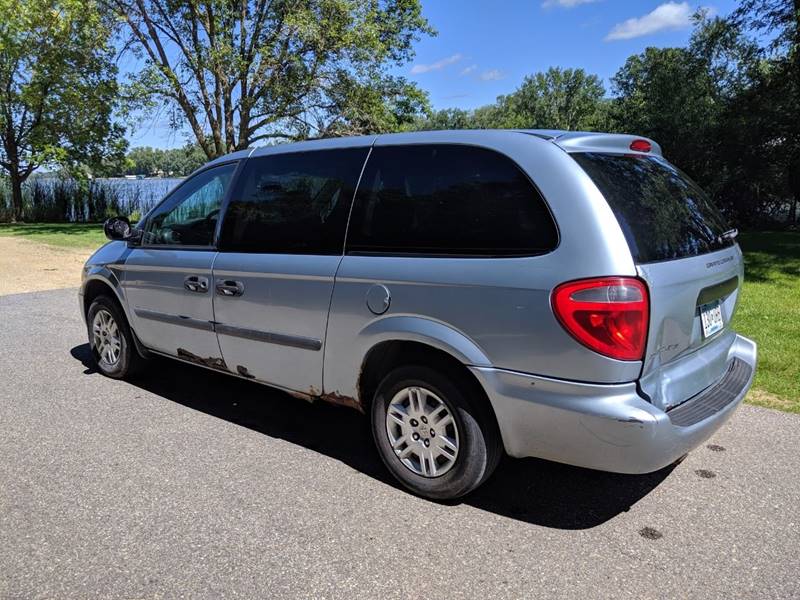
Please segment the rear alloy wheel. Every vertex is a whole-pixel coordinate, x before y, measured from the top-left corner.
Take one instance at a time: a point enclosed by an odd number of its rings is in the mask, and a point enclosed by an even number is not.
[[[128,377],[138,370],[143,362],[136,350],[132,335],[124,315],[118,304],[109,297],[101,295],[94,299],[87,314],[87,327],[90,346],[98,368],[104,375],[118,379]]]
[[[438,396],[429,389],[414,386],[401,389],[392,399],[386,412],[386,427],[389,441],[402,464],[418,475],[425,477],[436,477],[446,474],[455,464],[458,457],[459,434],[457,425],[449,408]]]
[[[457,373],[453,376],[423,366],[404,366],[391,371],[380,384],[373,400],[371,417],[373,436],[380,455],[387,468],[407,488],[420,496],[440,500],[458,498],[475,489],[490,476],[499,461],[502,451],[499,435],[493,416],[475,390],[463,382],[463,375]]]

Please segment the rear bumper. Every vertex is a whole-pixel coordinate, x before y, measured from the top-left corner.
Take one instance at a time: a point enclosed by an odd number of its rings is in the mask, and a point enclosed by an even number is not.
[[[652,472],[667,466],[706,440],[727,421],[746,394],[752,383],[756,364],[756,344],[738,335],[729,350],[726,375],[713,386],[667,412],[658,409],[640,396],[635,383],[602,385],[565,381],[498,369],[478,367],[471,368],[486,390],[496,414],[507,454],[516,457],[532,456],[593,469],[632,474]]]

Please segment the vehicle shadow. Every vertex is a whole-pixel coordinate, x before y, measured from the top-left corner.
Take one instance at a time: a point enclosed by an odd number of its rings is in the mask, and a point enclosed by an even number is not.
[[[275,438],[279,438],[336,459],[365,474],[395,488],[401,488],[384,467],[374,448],[367,419],[353,410],[320,402],[313,404],[296,399],[285,393],[248,381],[166,359],[153,359],[158,363],[134,380],[131,384],[171,401]],[[660,484],[672,472],[672,466],[652,474],[637,476],[613,474],[573,467],[537,459],[512,459],[506,457],[490,480],[474,493],[454,503],[463,503],[514,519],[550,528],[567,529],[584,529],[597,526],[626,511]],[[84,374],[98,376],[88,343],[73,347],[70,353],[86,367]]]

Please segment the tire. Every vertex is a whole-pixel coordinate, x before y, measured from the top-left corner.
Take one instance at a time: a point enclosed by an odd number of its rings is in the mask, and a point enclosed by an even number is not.
[[[378,386],[371,408],[371,423],[373,435],[378,452],[387,468],[402,485],[417,495],[436,500],[454,499],[465,495],[477,488],[492,474],[502,456],[502,445],[494,417],[477,395],[478,391],[465,383],[461,377],[421,366],[404,366],[391,371]],[[424,424],[423,417],[430,417]]]
[[[87,331],[89,339],[89,344],[98,369],[103,375],[116,379],[125,379],[140,371],[145,361],[137,352],[131,331],[126,318],[119,305],[114,299],[104,295],[100,295],[92,302],[87,313]],[[108,352],[110,346],[112,351]]]

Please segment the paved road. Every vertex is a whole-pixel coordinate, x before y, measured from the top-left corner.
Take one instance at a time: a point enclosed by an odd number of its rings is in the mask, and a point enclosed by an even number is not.
[[[675,468],[647,476],[616,476],[532,460],[505,461],[488,485],[459,504],[441,505],[412,497],[392,484],[370,445],[365,420],[347,409],[304,403],[260,386],[163,360],[136,384],[107,380],[92,370],[73,290],[0,297],[0,598],[300,597],[311,598],[609,597],[800,598],[800,417],[745,406],[719,434]]]

